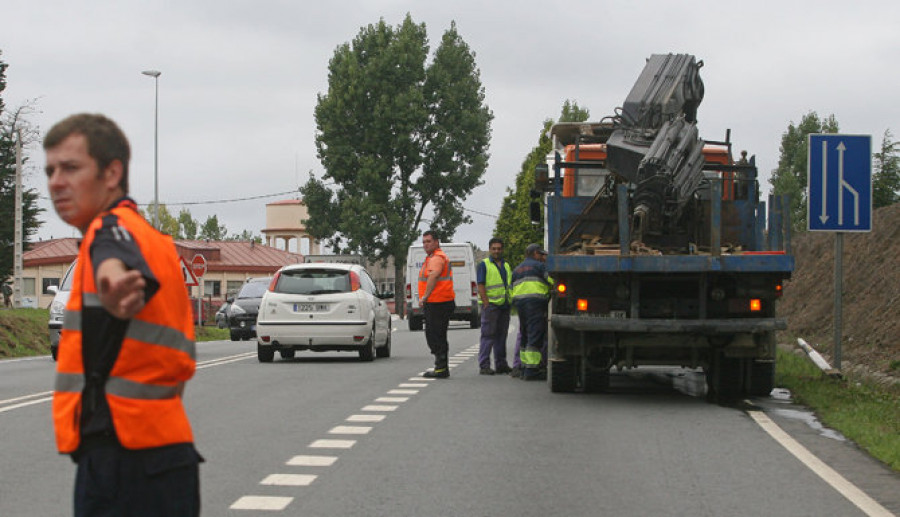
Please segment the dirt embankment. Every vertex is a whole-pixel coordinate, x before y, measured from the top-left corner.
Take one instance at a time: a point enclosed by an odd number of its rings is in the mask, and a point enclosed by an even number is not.
[[[900,378],[900,270],[900,203],[874,211],[873,230],[869,233],[844,233],[843,244],[842,362],[866,366],[873,371]],[[786,285],[784,296],[779,307],[779,313],[788,319],[789,330],[780,336],[780,341],[794,343],[796,337],[802,337],[832,360],[833,350],[835,268],[834,263],[835,234],[828,232],[805,232],[794,237],[793,246],[796,267],[792,278]]]

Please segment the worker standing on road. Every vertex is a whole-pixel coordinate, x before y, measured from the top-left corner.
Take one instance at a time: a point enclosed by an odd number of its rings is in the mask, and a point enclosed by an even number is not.
[[[48,188],[55,210],[64,221],[83,233],[61,337],[52,410],[58,449],[77,462],[74,504],[74,516],[199,516],[199,456],[193,444],[192,430],[182,403],[184,384],[195,373],[195,342],[188,296],[172,239],[149,226],[128,194],[129,143],[117,124],[102,115],[81,114],[68,117],[51,128],[44,140]]]
[[[422,244],[427,255],[418,276],[418,290],[424,313],[425,331],[426,341],[431,352],[435,356],[434,369],[426,372],[422,376],[429,378],[449,378],[449,366],[448,362],[449,346],[447,335],[450,318],[455,310],[455,296],[452,271],[448,257],[440,248],[440,243],[436,233],[432,229],[423,233]]]
[[[478,263],[476,272],[477,286],[481,308],[481,331],[479,355],[480,374],[484,375],[505,374],[511,371],[506,358],[506,343],[510,319],[511,298],[510,287],[512,275],[510,265],[503,260],[503,239],[493,237],[489,242],[489,257]],[[495,368],[491,370],[490,363],[493,351]]]
[[[518,312],[522,337],[520,355],[521,375],[524,380],[546,379],[546,336],[549,293],[553,282],[542,259],[548,253],[537,244],[529,244],[526,249],[526,258],[512,273],[512,300]]]

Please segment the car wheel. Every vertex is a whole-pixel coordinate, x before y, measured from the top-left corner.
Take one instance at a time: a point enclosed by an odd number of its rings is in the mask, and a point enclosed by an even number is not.
[[[481,327],[481,319],[480,314],[477,310],[470,318],[470,328],[473,329],[477,329]]]
[[[274,357],[274,350],[270,348],[265,348],[259,345],[258,346],[258,358],[259,362],[264,363],[268,363],[273,361]]]
[[[295,356],[295,350],[291,349],[284,349],[286,350],[281,350],[280,353],[282,359],[293,359]]]
[[[376,356],[379,358],[386,358],[390,357],[391,353],[392,331],[390,324],[389,324],[385,343],[383,346],[376,349]]]
[[[366,362],[373,361],[375,357],[374,324],[368,340],[364,346],[359,350],[359,354],[360,360]]]
[[[240,336],[233,330],[230,330],[230,340],[233,341],[238,341],[240,340]]]

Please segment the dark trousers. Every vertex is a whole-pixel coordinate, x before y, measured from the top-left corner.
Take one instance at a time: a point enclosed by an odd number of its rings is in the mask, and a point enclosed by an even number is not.
[[[109,444],[92,448],[79,456],[75,486],[74,515],[80,517],[195,517],[200,515],[199,468],[200,457],[191,443],[146,450],[127,450],[116,444]]]
[[[455,310],[455,301],[451,301],[434,303],[425,303],[424,308],[425,335],[427,344],[431,353],[435,356],[435,368],[439,369],[448,368],[448,360],[449,346],[447,335],[450,318]]]
[[[510,319],[510,310],[509,306],[503,307],[489,303],[482,308],[481,319],[481,332],[479,354],[479,368],[490,368],[491,355],[493,351],[495,367],[499,369],[508,367],[506,349],[506,344]]]
[[[539,366],[543,368],[546,364],[547,321],[548,309],[547,300],[532,299],[525,299],[516,305],[520,321],[520,329],[522,337],[520,350],[540,354]],[[529,366],[526,361],[521,361],[524,367]]]

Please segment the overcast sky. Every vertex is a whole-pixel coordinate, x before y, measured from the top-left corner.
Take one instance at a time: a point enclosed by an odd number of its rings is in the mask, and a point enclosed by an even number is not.
[[[230,233],[261,232],[265,224],[265,203],[296,197],[297,186],[305,182],[311,170],[320,178],[324,172],[315,154],[313,112],[317,94],[327,92],[327,64],[337,46],[352,40],[362,27],[382,19],[396,27],[409,12],[416,23],[425,23],[433,52],[452,20],[476,56],[488,104],[494,115],[489,166],[482,185],[464,202],[474,222],[458,229],[453,241],[472,241],[484,250],[495,225],[501,202],[546,119],[558,117],[564,99],[573,99],[597,120],[621,106],[649,55],[656,53],[691,53],[706,63],[701,72],[707,92],[698,114],[701,137],[721,141],[729,128],[736,148],[756,155],[764,190],[778,159],[781,134],[808,111],[836,116],[842,133],[871,135],[876,150],[886,129],[900,134],[900,1],[797,1],[713,2],[687,1],[449,1],[403,0],[310,2],[284,0],[154,1],[42,0],[31,2],[0,1],[2,59],[9,64],[4,100],[8,110],[36,98],[32,122],[44,133],[55,121],[75,112],[102,112],[120,123],[132,143],[131,194],[142,204],[153,200],[154,80],[140,71],[159,70],[159,197],[174,214],[185,206],[200,223],[215,213]],[[45,222],[39,238],[75,236],[47,202],[42,149],[32,145],[27,183],[42,192]]]

